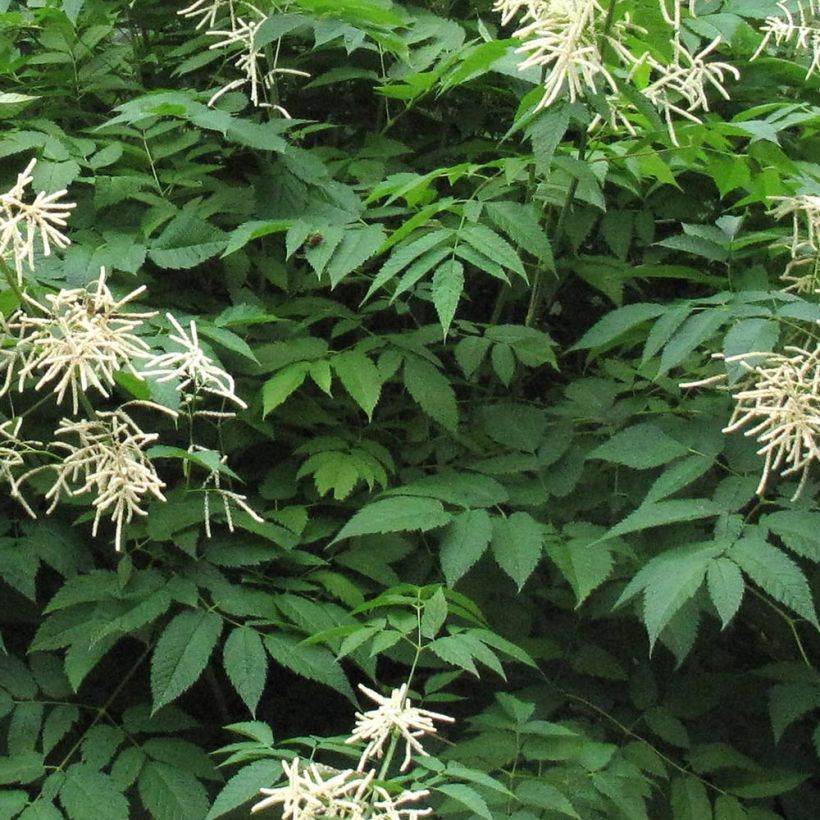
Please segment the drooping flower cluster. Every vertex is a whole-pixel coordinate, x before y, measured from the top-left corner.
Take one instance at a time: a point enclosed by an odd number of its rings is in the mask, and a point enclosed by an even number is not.
[[[709,111],[709,90],[728,100],[726,82],[729,77],[739,78],[739,71],[728,63],[710,60],[721,41],[720,36],[694,54],[681,42],[683,0],[671,0],[671,11],[666,0],[658,0],[662,16],[670,26],[672,61],[662,63],[648,47],[636,54],[627,44],[628,38],[637,43],[635,35],[647,33],[626,16],[617,17],[614,2],[605,7],[596,0],[497,0],[495,7],[505,25],[520,14],[522,23],[513,35],[523,42],[516,51],[530,55],[518,65],[521,70],[536,66],[542,67],[544,92],[535,110],[549,107],[565,93],[571,102],[590,94],[606,93],[610,107],[610,120],[621,122],[632,134],[636,133],[632,120],[636,107],[621,98],[621,83],[632,83],[664,117],[672,140],[677,145],[674,121],[677,116],[700,123],[699,113]],[[689,16],[695,15],[695,1],[688,0]],[[598,114],[590,127],[599,126],[604,118]],[[611,54],[612,65],[607,65],[604,50]]]
[[[405,755],[400,770],[405,771],[412,761],[413,754],[427,755],[419,739],[424,736],[436,734],[435,720],[453,722],[449,716],[412,706],[408,696],[408,687],[406,682],[386,697],[360,684],[359,689],[377,704],[377,708],[356,714],[355,729],[346,743],[352,744],[367,742],[356,769],[338,770],[312,763],[304,768],[298,757],[283,766],[287,779],[286,785],[260,791],[265,797],[253,806],[252,813],[274,806],[281,806],[283,820],[308,820],[325,817],[358,820],[408,820],[431,815],[430,808],[403,808],[406,804],[415,803],[429,795],[427,790],[408,791],[403,789],[395,796],[380,783],[375,770],[367,765],[388,754],[383,769],[388,768],[394,744],[401,740],[405,742]],[[389,743],[390,752],[384,752]]]
[[[50,514],[62,498],[88,495],[95,512],[92,533],[96,536],[101,520],[108,516],[115,526],[115,548],[122,549],[124,528],[136,516],[146,515],[145,502],[152,498],[164,501],[163,483],[145,450],[159,435],[143,431],[125,408],[136,405],[177,418],[179,412],[149,401],[131,401],[112,410],[95,410],[90,402],[94,391],[110,402],[121,375],[173,383],[181,397],[181,410],[191,418],[205,414],[219,420],[235,415],[226,409],[203,410],[204,402],[214,397],[244,410],[233,379],[202,347],[193,319],[187,332],[173,315],[166,315],[172,331],[165,352],[154,352],[142,332],[156,313],[130,311],[126,308],[146,291],[142,285],[118,300],[112,293],[103,268],[96,281],[84,288],[64,288],[35,299],[21,288],[20,270],[23,262],[33,263],[32,249],[36,235],[42,235],[45,253],[53,246],[65,247],[70,241],[53,226],[64,226],[70,204],[50,210],[56,198],[37,194],[31,207],[22,202],[23,191],[32,180],[33,160],[8,194],[0,195],[0,235],[4,250],[13,249],[15,270],[0,257],[0,271],[21,302],[10,318],[0,314],[0,399],[13,392],[48,391],[58,406],[70,395],[72,418],[64,418],[48,442],[31,441],[20,437],[22,420],[9,400],[10,418],[0,423],[0,480],[31,517],[37,517],[33,507],[23,496],[21,487],[36,474],[53,473],[54,483],[44,494]],[[231,506],[242,509],[258,522],[262,520],[250,507],[245,496],[221,486],[219,474],[211,470],[203,482],[206,534],[211,535],[210,495],[220,496],[229,528],[233,529]],[[206,469],[213,463],[201,460]]]
[[[752,58],[753,60],[760,56],[773,41],[778,48],[789,47],[798,53],[806,52],[809,56],[809,63],[806,74],[806,79],[820,71],[820,19],[820,0],[780,0],[776,3],[781,14],[768,16],[760,30],[766,35]]]
[[[281,38],[275,38],[275,45],[259,35],[268,18],[266,14],[250,2],[235,2],[231,0],[197,0],[192,4],[179,11],[179,15],[198,20],[196,28],[205,28],[208,36],[217,40],[208,47],[212,50],[222,50],[231,55],[234,67],[238,70],[239,76],[222,86],[211,97],[207,105],[212,106],[225,94],[231,91],[246,88],[251,102],[255,107],[273,108],[286,118],[290,118],[290,114],[277,100],[277,79],[279,75],[287,74],[305,77],[311,76],[306,72],[280,65]]]
[[[52,247],[65,248],[71,243],[61,229],[65,227],[71,210],[75,207],[75,203],[61,201],[68,191],[62,190],[49,194],[38,192],[30,203],[26,201],[28,194],[27,189],[34,179],[33,173],[37,160],[33,158],[18,176],[15,184],[6,193],[0,194],[0,259],[10,259],[16,271],[18,284],[22,283],[24,265],[33,270],[36,241],[39,237],[43,253],[46,257],[51,253]]]
[[[731,433],[745,428],[744,436],[755,438],[760,445],[757,454],[764,456],[764,467],[756,492],[763,493],[773,472],[785,476],[800,474],[800,480],[792,501],[800,496],[813,462],[820,462],[820,344],[811,350],[792,346],[785,347],[785,353],[752,352],[724,358],[721,353],[715,356],[730,364],[739,364],[748,375],[731,388],[736,407],[723,433]],[[726,374],[680,385],[686,388],[726,382]]]
[[[792,238],[789,246],[792,258],[781,278],[788,285],[783,289],[803,295],[815,294],[818,288],[818,274],[820,274],[820,196],[805,194],[801,195],[772,197],[772,201],[777,203],[769,213],[777,219],[792,216]]]

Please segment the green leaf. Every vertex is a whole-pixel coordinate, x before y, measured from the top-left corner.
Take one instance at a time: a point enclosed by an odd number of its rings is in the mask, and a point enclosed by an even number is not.
[[[130,816],[128,802],[111,776],[94,770],[84,764],[78,763],[68,767],[65,773],[65,779],[59,794],[59,799],[71,820],[106,820],[110,818],[114,820],[126,819]]]
[[[604,443],[590,452],[587,458],[596,458],[638,469],[646,469],[664,464],[688,453],[688,449],[651,422],[644,422],[618,432]]]
[[[205,789],[199,781],[191,774],[167,763],[159,761],[147,761],[139,775],[138,788],[140,797],[152,820],[201,820],[208,812],[210,803]]]
[[[761,536],[753,535],[739,539],[726,556],[737,563],[746,575],[767,594],[779,602],[785,605],[819,629],[817,617],[807,579],[797,564],[782,551],[768,543]]]
[[[608,531],[601,540],[672,523],[695,520],[719,515],[722,511],[721,506],[708,499],[700,498],[691,499],[677,499],[654,502],[644,504]]]
[[[190,269],[215,256],[223,250],[227,242],[227,237],[223,232],[195,216],[190,211],[184,211],[173,218],[160,235],[149,244],[148,257],[161,268],[170,269]]]
[[[225,670],[232,684],[253,716],[254,715],[266,683],[267,675],[267,656],[260,636],[254,629],[242,627],[233,629],[225,642],[223,650],[223,662]]]
[[[27,784],[40,778],[45,773],[43,755],[32,751],[25,751],[9,757],[0,757],[0,785],[15,784]]]
[[[448,636],[434,640],[427,645],[428,649],[439,658],[452,666],[463,669],[478,677],[478,673],[474,661],[473,644],[462,634]]]
[[[782,683],[772,687],[769,693],[769,709],[775,743],[779,742],[787,728],[810,712],[820,707],[820,686],[816,683]]]
[[[747,820],[747,814],[739,801],[735,798],[729,795],[719,795],[715,802],[714,820]]]
[[[820,541],[817,536],[820,531],[820,513],[813,512],[806,510],[781,510],[763,517],[760,522],[762,526],[781,538],[786,547],[801,556],[814,561],[820,561]]]
[[[440,587],[432,597],[424,602],[420,628],[423,636],[431,639],[436,636],[446,621],[448,610],[447,600],[443,591]]]
[[[285,367],[264,383],[262,390],[263,410],[263,419],[279,406],[303,384],[310,370],[310,364],[305,362],[296,362]]]
[[[331,360],[332,366],[347,392],[365,413],[370,421],[381,394],[382,379],[377,368],[370,358],[359,350],[351,350],[339,354]]]
[[[734,562],[726,558],[718,558],[709,565],[707,573],[707,587],[712,601],[721,619],[723,628],[727,626],[739,609],[745,589],[745,584],[740,570]]]
[[[712,820],[712,808],[705,785],[699,779],[689,776],[676,777],[672,782],[670,801],[674,820]]]
[[[584,335],[570,350],[592,349],[604,347],[619,338],[633,328],[652,318],[662,315],[667,309],[666,305],[649,303],[637,303],[622,307],[608,313],[587,331]]]
[[[450,326],[455,314],[464,286],[464,279],[463,264],[451,258],[442,263],[436,271],[433,278],[431,296],[446,339]]]
[[[509,236],[512,241],[541,261],[547,270],[554,270],[554,263],[551,245],[544,227],[539,221],[536,210],[532,204],[523,204],[511,201],[488,202],[485,207],[488,214],[494,223]]]
[[[468,224],[463,226],[459,232],[459,240],[465,242],[475,250],[506,268],[513,271],[526,280],[527,276],[520,258],[513,247],[497,233],[484,225],[478,224]]]
[[[458,426],[459,416],[455,393],[448,379],[434,366],[422,358],[415,356],[406,356],[403,373],[405,386],[412,397],[425,413],[448,430],[454,432]]]
[[[362,228],[351,228],[346,231],[341,242],[335,250],[326,268],[332,287],[336,286],[345,276],[356,270],[375,253],[381,247],[385,236],[384,229],[379,225],[369,225]]]
[[[566,533],[572,537],[566,541],[548,537],[546,544],[546,551],[571,586],[576,596],[576,608],[580,607],[592,591],[606,581],[614,567],[614,561],[607,545],[594,543],[603,530],[599,527],[581,522],[566,527]]]
[[[275,760],[257,760],[242,768],[231,777],[217,796],[205,820],[215,820],[257,797],[260,788],[269,787],[278,781],[282,773],[281,764]]]
[[[151,667],[151,688],[153,699],[153,713],[172,701],[193,685],[205,669],[222,629],[222,618],[214,612],[199,610],[183,612],[174,617],[162,633],[153,652]]]
[[[444,531],[440,545],[440,559],[442,570],[449,586],[453,586],[479,559],[485,552],[492,537],[492,524],[487,510],[468,510],[455,516]]]
[[[716,332],[729,318],[729,312],[722,310],[716,309],[703,311],[693,315],[684,321],[680,328],[671,338],[664,348],[658,372],[662,375],[683,362],[686,356],[712,337]]]
[[[447,513],[439,501],[427,498],[405,497],[393,497],[372,502],[356,512],[336,536],[331,544],[343,539],[364,535],[409,531],[425,531],[444,526],[452,520],[451,514]]]
[[[515,512],[507,518],[493,518],[492,523],[492,538],[491,547],[495,560],[517,585],[520,591],[536,567],[542,555],[544,540],[544,527],[526,512]]]
[[[323,684],[342,694],[355,704],[357,700],[341,667],[331,652],[322,647],[300,643],[295,637],[282,633],[272,633],[264,636],[264,644],[274,661],[286,667],[298,675]]]
[[[524,779],[515,790],[516,796],[523,804],[569,817],[581,818],[565,795],[552,784],[533,779]]]

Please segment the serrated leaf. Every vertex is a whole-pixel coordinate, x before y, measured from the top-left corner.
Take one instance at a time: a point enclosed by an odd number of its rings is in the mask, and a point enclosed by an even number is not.
[[[532,204],[526,204],[510,201],[488,202],[485,207],[488,214],[494,223],[509,236],[511,240],[541,261],[547,270],[554,270],[554,263],[551,245],[544,226],[540,224],[535,209]]]
[[[351,228],[346,231],[341,243],[335,250],[326,268],[332,287],[334,287],[346,276],[357,269],[377,251],[383,243],[385,235],[384,230],[380,225],[369,225],[361,228]]]
[[[370,503],[354,514],[334,539],[332,543],[344,539],[362,535],[409,531],[425,531],[443,526],[449,523],[453,516],[445,511],[441,503],[434,499],[414,497],[392,497]]]
[[[494,558],[499,565],[516,584],[520,591],[537,565],[542,555],[544,536],[544,527],[526,512],[516,512],[506,518],[493,518],[492,523],[492,536],[491,547]]]
[[[478,677],[478,672],[475,665],[471,642],[462,634],[457,634],[436,639],[428,644],[427,648],[443,661],[455,667],[463,669]]]
[[[170,269],[189,269],[219,254],[224,248],[227,242],[227,236],[221,231],[185,210],[171,220],[160,235],[149,244],[148,257],[161,268]]]
[[[370,420],[381,393],[382,379],[376,366],[370,358],[362,352],[357,350],[351,350],[337,355],[331,361],[332,366],[347,392],[362,409]]]
[[[420,628],[422,635],[430,639],[434,638],[446,621],[448,610],[447,600],[443,591],[440,587],[432,597],[425,601],[422,615]]]
[[[298,675],[323,684],[339,692],[355,704],[356,698],[342,669],[332,653],[322,647],[300,643],[296,638],[286,634],[271,634],[264,636],[264,644],[274,661],[286,667]]]
[[[813,683],[784,683],[774,685],[769,692],[769,710],[775,742],[779,742],[787,728],[808,713],[820,707],[820,685]]]
[[[147,761],[138,778],[138,791],[143,804],[148,811],[152,820],[201,820],[209,811],[209,802],[206,790],[198,780],[191,774],[167,763],[159,761]]]
[[[222,630],[222,619],[217,613],[199,610],[182,612],[173,618],[161,635],[154,650],[151,665],[151,688],[153,700],[153,713],[172,701],[195,683],[205,669]]]
[[[526,280],[526,273],[520,258],[513,247],[502,237],[487,226],[479,224],[468,224],[463,226],[459,232],[459,240],[464,242],[489,259],[516,273]]]
[[[555,785],[534,779],[527,779],[522,781],[515,791],[516,797],[525,804],[565,816],[576,818],[581,818],[566,796]]]
[[[709,499],[699,498],[666,500],[644,504],[608,531],[601,540],[672,523],[695,520],[718,515],[722,512],[722,507]]]
[[[690,776],[677,777],[672,781],[670,802],[674,820],[712,820],[712,809],[706,788],[701,780]]]
[[[820,514],[806,510],[783,510],[764,516],[761,520],[761,525],[780,537],[785,545],[791,550],[799,555],[814,561],[820,561],[820,540],[817,536],[820,532]]]
[[[451,258],[440,264],[433,277],[431,295],[443,332],[444,337],[446,338],[457,308],[464,286],[464,275],[463,264]]]
[[[128,802],[113,779],[108,775],[94,770],[84,764],[75,764],[68,767],[65,773],[65,779],[59,794],[59,799],[71,820],[92,820],[92,818],[110,818],[114,820],[129,820],[129,809]]]
[[[581,606],[591,592],[607,580],[614,566],[614,561],[610,552],[606,545],[592,543],[601,532],[601,528],[590,525],[578,524],[568,531],[573,537],[566,541],[551,538],[546,541],[546,552],[555,563],[574,591],[576,598],[576,608]]]
[[[643,422],[620,431],[589,453],[587,458],[595,458],[631,467],[635,469],[646,469],[664,464],[689,452],[686,447],[666,434],[656,425],[650,422]]]
[[[263,408],[263,419],[281,404],[303,384],[310,370],[311,364],[304,362],[296,362],[285,367],[264,383],[262,390]]]
[[[707,572],[707,586],[710,597],[721,619],[723,628],[727,626],[739,609],[745,589],[745,584],[740,570],[734,562],[726,558],[718,558],[709,565]]]
[[[260,636],[257,631],[244,627],[233,629],[225,642],[223,650],[223,662],[225,670],[232,684],[250,711],[254,716],[266,682],[268,661],[266,653]]]
[[[492,537],[492,522],[486,509],[468,510],[455,516],[444,531],[440,545],[440,559],[442,570],[449,586],[453,586],[479,559],[485,552]]]
[[[637,303],[622,307],[608,313],[587,331],[581,339],[570,350],[594,349],[608,345],[630,330],[646,321],[661,315],[668,309],[666,305],[649,303]]]
[[[747,576],[766,593],[795,612],[818,628],[820,628],[807,579],[797,564],[783,552],[758,536],[748,536],[738,540],[727,555],[736,562]]]
[[[281,764],[275,760],[257,760],[241,769],[229,779],[216,798],[205,820],[215,820],[258,796],[259,788],[268,787],[278,781],[282,773]]]
[[[405,360],[403,373],[405,386],[412,397],[425,413],[448,430],[455,431],[458,425],[459,416],[455,393],[448,379],[434,366],[422,358],[415,356],[407,356]]]
[[[747,814],[745,810],[737,799],[729,795],[719,795],[715,801],[714,814],[714,820],[746,820]]]

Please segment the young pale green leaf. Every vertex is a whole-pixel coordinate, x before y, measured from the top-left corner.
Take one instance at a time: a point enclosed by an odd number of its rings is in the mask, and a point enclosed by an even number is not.
[[[339,354],[332,359],[331,364],[345,389],[351,397],[362,409],[370,420],[381,393],[382,379],[376,366],[366,354],[358,350],[351,350]]]
[[[139,775],[138,788],[140,797],[152,820],[200,820],[207,815],[210,803],[205,788],[192,774],[165,762],[157,761],[147,761]]]
[[[452,520],[452,515],[444,510],[443,506],[438,500],[420,497],[403,497],[399,496],[371,502],[356,512],[335,537],[332,542],[363,535],[410,531],[425,531],[447,525]]]
[[[282,773],[281,764],[276,760],[257,760],[243,767],[230,778],[217,796],[205,820],[216,820],[258,796],[260,788],[268,787],[277,782]]]
[[[492,524],[487,510],[468,510],[454,517],[443,534],[439,548],[441,567],[448,584],[452,586],[480,559],[489,545],[492,534]]]
[[[707,573],[707,586],[710,597],[721,619],[724,628],[728,625],[739,609],[745,589],[745,585],[741,572],[736,563],[726,558],[718,558],[709,565]]]
[[[767,594],[792,610],[815,626],[820,629],[808,581],[799,566],[783,552],[766,541],[758,535],[751,535],[738,540],[726,556],[737,563],[746,575]]]
[[[172,701],[195,683],[205,669],[222,630],[222,618],[214,612],[199,610],[183,612],[174,617],[162,633],[153,652],[151,667],[151,688],[153,699],[153,713]]]
[[[595,458],[637,469],[647,469],[667,463],[690,452],[686,447],[668,435],[652,422],[644,422],[618,432],[604,443],[589,453],[588,458]]]
[[[458,425],[459,417],[455,393],[449,381],[444,374],[426,360],[416,356],[406,356],[403,371],[405,387],[424,412],[449,431],[455,431]]]
[[[75,763],[66,770],[63,784],[58,797],[71,820],[81,820],[95,813],[94,807],[105,807],[104,814],[114,820],[127,820],[129,813],[128,802],[113,779],[107,775],[81,763]]]
[[[264,644],[274,661],[301,676],[328,686],[343,695],[355,705],[356,697],[341,667],[332,653],[322,647],[300,643],[295,637],[284,633],[272,633],[264,636]]]
[[[252,628],[241,627],[233,629],[225,642],[223,650],[223,665],[230,681],[254,717],[267,679],[267,656],[259,633]]]
[[[543,525],[524,512],[516,512],[506,518],[493,518],[491,549],[496,562],[516,584],[521,589],[536,567],[542,555],[545,531]]]
[[[443,332],[444,337],[446,338],[457,308],[464,286],[464,277],[463,264],[451,258],[447,260],[438,267],[433,277],[431,295]]]

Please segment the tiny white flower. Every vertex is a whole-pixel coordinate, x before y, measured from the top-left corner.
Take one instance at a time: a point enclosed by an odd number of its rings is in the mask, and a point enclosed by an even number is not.
[[[196,25],[197,30],[205,27],[213,28],[223,11],[227,8],[232,21],[234,18],[234,5],[233,0],[196,0],[192,4],[178,11],[177,14],[187,18],[200,18]]]
[[[169,335],[169,339],[182,349],[152,356],[146,363],[145,368],[138,375],[145,377],[153,377],[159,382],[166,382],[178,379],[177,391],[184,393],[188,393],[193,400],[199,392],[205,392],[232,402],[242,409],[247,407],[246,403],[236,395],[234,379],[208,356],[200,345],[195,321],[191,319],[187,333],[172,314],[167,313],[166,317],[176,333]]]
[[[15,185],[8,191],[0,196],[0,258],[6,257],[10,250],[19,283],[22,283],[23,268],[26,264],[31,271],[34,267],[35,240],[39,237],[44,255],[49,256],[53,247],[64,248],[70,244],[68,237],[60,230],[67,225],[68,216],[76,203],[61,201],[68,191],[61,190],[51,194],[37,193],[32,202],[27,202],[27,188],[33,180],[32,174],[37,160],[33,159],[18,176]]]
[[[783,196],[771,197],[772,201],[779,203],[769,213],[778,219],[791,215],[792,219],[793,231],[791,248],[792,255],[795,259],[803,249],[814,253],[820,253],[820,196],[804,194],[793,196]]]
[[[765,37],[751,59],[755,59],[773,42],[779,47],[788,45],[800,52],[810,52],[810,60],[806,75],[806,80],[820,70],[820,22],[816,19],[820,14],[820,0],[796,0],[790,3],[785,0],[780,0],[777,4],[781,14],[768,16],[761,28]]]
[[[362,754],[357,768],[362,771],[370,758],[379,758],[383,755],[386,742],[397,733],[405,740],[405,756],[401,768],[402,772],[409,767],[414,752],[424,756],[428,755],[417,738],[437,733],[433,720],[451,722],[455,720],[446,715],[419,708],[413,707],[407,696],[408,687],[405,683],[386,697],[360,684],[359,689],[379,706],[375,709],[362,713],[356,713],[356,724],[353,732],[346,742],[349,744],[367,741],[367,745]]]

